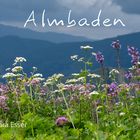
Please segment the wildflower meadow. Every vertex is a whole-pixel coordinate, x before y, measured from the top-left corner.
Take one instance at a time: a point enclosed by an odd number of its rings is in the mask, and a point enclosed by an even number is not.
[[[47,78],[43,77],[43,76],[36,67],[33,67],[31,73],[26,73],[26,69],[23,68],[23,63],[26,63],[26,58],[20,57],[16,57],[11,68],[7,68],[5,74],[1,76],[0,91],[0,140],[140,140],[140,54],[138,49],[128,45],[128,54],[131,59],[131,67],[127,69],[121,67],[120,53],[122,46],[118,40],[112,43],[110,49],[114,49],[117,59],[109,58],[116,63],[116,68],[112,68],[107,71],[105,64],[106,59],[103,54],[103,52],[95,52],[94,47],[88,46],[82,46],[78,49],[81,49],[83,53],[81,56],[76,54],[72,56],[69,56],[72,62],[82,66],[82,70],[77,73],[73,73],[68,76],[61,74],[55,74]],[[97,72],[94,71],[94,64],[95,60],[99,64],[99,68]]]

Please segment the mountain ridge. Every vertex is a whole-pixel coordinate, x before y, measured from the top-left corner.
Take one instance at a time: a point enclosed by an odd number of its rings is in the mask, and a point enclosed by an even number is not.
[[[82,67],[82,65],[76,63],[70,60],[70,56],[75,54],[80,55],[82,54],[82,49],[81,51],[80,46],[84,45],[88,45],[93,46],[93,52],[101,51],[104,54],[105,58],[105,66],[108,67],[115,67],[116,65],[115,55],[116,55],[115,51],[111,46],[112,41],[119,39],[122,46],[120,55],[121,59],[121,65],[123,68],[127,68],[131,66],[130,59],[131,59],[129,55],[125,55],[127,54],[127,45],[132,45],[139,49],[140,49],[139,43],[140,33],[136,33],[138,34],[132,34],[127,36],[127,35],[115,38],[108,39],[100,41],[88,42],[90,41],[79,42],[63,43],[57,44],[50,42],[42,40],[31,39],[27,39],[15,36],[10,36],[0,37],[0,67],[1,73],[5,73],[6,68],[11,66],[15,58],[15,57],[19,56],[24,57],[27,59],[27,64],[24,64],[25,68],[28,74],[30,72],[32,67],[34,66],[38,67],[39,71],[40,72],[47,76],[51,75],[55,73],[63,73],[66,75],[68,75],[73,72],[79,72]],[[93,69],[96,69],[100,67],[98,63],[96,62],[94,57],[93,64]]]
[[[16,27],[0,24],[0,37],[10,35],[18,36],[24,38],[37,39],[44,40],[56,43],[60,43],[75,42],[88,40],[92,40],[87,38],[86,37],[78,36],[76,36],[62,33],[50,32],[40,32],[36,31],[26,28],[27,29]]]

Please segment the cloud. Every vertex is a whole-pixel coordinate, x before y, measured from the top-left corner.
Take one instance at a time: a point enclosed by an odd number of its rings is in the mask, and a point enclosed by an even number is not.
[[[113,0],[113,2],[117,4],[121,7],[122,11],[123,11],[130,14],[140,14],[140,0]]]
[[[59,4],[65,7],[67,7],[67,8],[72,10],[77,13],[84,13],[85,11],[90,9],[91,8],[95,8],[96,11],[97,8],[101,8],[104,7],[105,4],[106,6],[110,5],[112,0],[57,0]]]
[[[27,18],[28,14],[33,10],[34,10],[39,14],[41,13],[43,9],[46,9],[48,14],[54,14],[58,15],[60,13],[64,13],[62,12],[66,10],[66,8],[61,6],[57,1],[58,0],[11,0],[13,1],[5,0],[0,0],[0,21],[12,21],[10,20],[20,21],[25,18]]]

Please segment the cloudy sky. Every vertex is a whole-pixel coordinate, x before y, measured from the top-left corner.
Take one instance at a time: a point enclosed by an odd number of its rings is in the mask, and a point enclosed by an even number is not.
[[[102,13],[101,20],[106,19],[104,18],[109,18],[113,20],[115,18],[119,18],[125,23],[126,27],[117,26],[107,27],[109,28],[102,27],[98,28],[88,27],[79,27],[77,26],[72,28],[60,27],[43,28],[40,26],[37,28],[33,28],[32,26],[28,26],[28,28],[30,28],[34,30],[42,31],[46,31],[61,32],[69,34],[76,35],[84,36],[95,39],[99,39],[111,37],[123,34],[131,33],[140,31],[140,10],[139,6],[140,4],[140,0],[0,0],[0,23],[8,25],[17,26],[18,26],[23,28],[24,24],[32,10],[35,10],[35,14],[37,23],[39,25],[41,21],[41,15],[43,10],[46,9],[46,17],[48,17],[51,19],[55,18],[59,20],[60,19],[66,20],[69,10],[72,10],[72,18],[76,19],[80,19],[84,17],[91,21],[91,20],[96,18],[98,14],[100,9],[102,9]]]

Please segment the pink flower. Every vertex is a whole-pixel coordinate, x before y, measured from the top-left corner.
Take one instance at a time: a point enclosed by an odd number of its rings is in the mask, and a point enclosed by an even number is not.
[[[56,121],[56,125],[58,126],[62,126],[66,124],[67,122],[68,124],[68,119],[66,117],[62,116],[60,117],[58,117]]]

